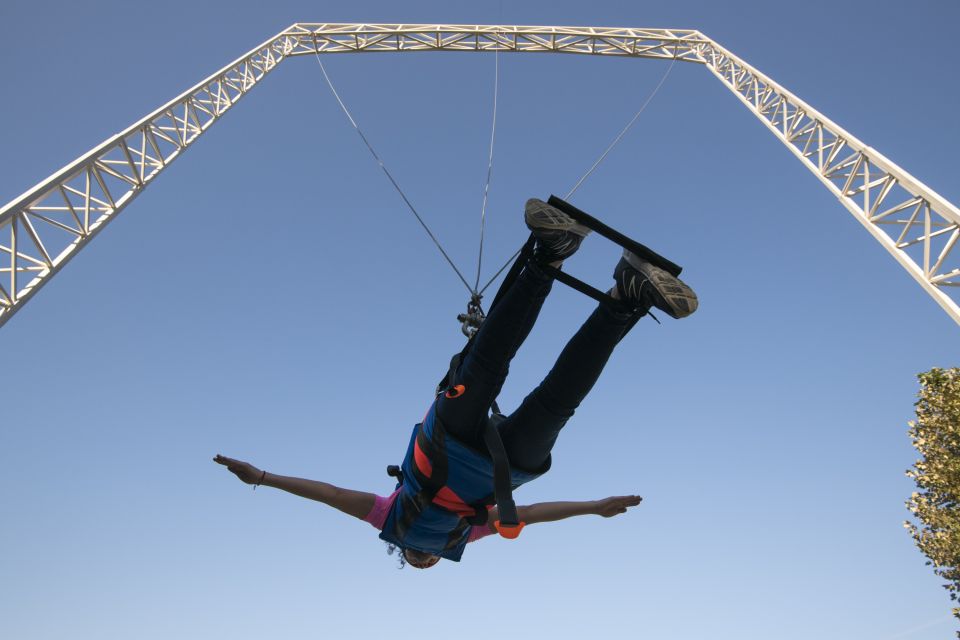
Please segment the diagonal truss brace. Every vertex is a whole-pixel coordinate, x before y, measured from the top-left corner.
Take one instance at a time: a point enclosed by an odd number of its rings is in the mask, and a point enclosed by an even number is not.
[[[514,51],[670,59],[704,64],[757,115],[959,324],[960,308],[945,290],[960,285],[960,267],[951,255],[959,237],[960,211],[920,182],[698,31],[689,30],[485,25],[362,24],[298,23],[283,31],[97,147],[0,209],[0,327],[137,195],[238,100],[287,57],[323,53],[434,51]]]
[[[739,98],[796,157],[837,197],[839,201],[953,319],[960,325],[960,309],[955,298],[946,293],[960,286],[960,252],[954,253],[960,234],[960,210],[874,149],[866,145],[785,89],[716,43],[708,41],[698,47],[698,57],[717,78]]]
[[[87,153],[0,209],[0,327],[134,198],[242,97],[282,61],[292,48],[294,40],[281,34],[262,44]]]

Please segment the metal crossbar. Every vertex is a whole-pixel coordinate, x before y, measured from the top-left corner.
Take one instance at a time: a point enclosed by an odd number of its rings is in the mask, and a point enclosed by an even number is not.
[[[960,238],[960,210],[872,148],[864,144],[779,85],[696,30],[481,25],[329,24],[297,23],[273,37],[71,163],[0,209],[0,327],[11,318],[39,289],[205,131],[287,57],[333,53],[427,51],[534,52],[665,59],[704,65],[798,157],[949,315],[960,325],[956,288],[960,286],[960,253],[953,252]]]

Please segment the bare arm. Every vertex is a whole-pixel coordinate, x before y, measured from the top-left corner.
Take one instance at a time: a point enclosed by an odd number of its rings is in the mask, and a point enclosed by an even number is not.
[[[536,523],[557,521],[572,517],[584,515],[597,515],[608,518],[626,512],[628,508],[636,506],[643,500],[640,496],[614,496],[594,501],[571,501],[538,503],[527,506],[518,506],[518,514],[520,521],[528,525]],[[499,519],[498,509],[494,508],[490,512],[488,519],[488,526],[491,530],[496,531],[494,522]]]
[[[342,488],[325,482],[286,476],[265,472],[245,462],[218,455],[213,459],[216,463],[223,465],[245,483],[273,487],[301,497],[321,502],[359,519],[364,519],[370,512],[374,505],[376,497],[374,494]]]

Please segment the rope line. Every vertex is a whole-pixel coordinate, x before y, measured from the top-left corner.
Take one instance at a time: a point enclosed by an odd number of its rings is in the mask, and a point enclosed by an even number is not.
[[[492,174],[494,155],[494,148],[497,118],[497,112],[499,85],[499,49],[495,49],[495,74],[492,123],[489,147],[487,175],[483,195],[481,214],[480,240],[479,247],[476,279],[473,292],[478,293],[482,264],[484,242],[485,220],[485,212],[488,201],[488,197]]]
[[[592,174],[632,127],[659,91],[672,71],[677,58],[673,58],[665,73],[653,90],[648,96],[641,107],[600,156],[580,179],[576,183],[572,189],[564,196],[564,200],[568,200],[579,188],[585,181]],[[505,265],[499,269],[496,273],[479,291],[481,295],[516,258],[520,254],[519,250],[510,257]]]
[[[666,71],[654,89],[637,112],[585,174],[581,177],[570,191],[564,196],[564,200],[568,200],[579,188],[582,184],[595,170],[632,127],[639,117],[657,94],[669,75],[677,59],[673,58]]]
[[[490,279],[484,286],[483,288],[479,290],[478,295],[482,295],[486,290],[500,275],[504,270],[514,262],[519,255],[523,249],[518,249]]]
[[[416,219],[461,281],[474,298],[479,298],[521,252],[517,250],[483,287],[479,288],[484,243],[485,215],[492,176],[499,90],[499,49],[495,50],[495,70],[493,110],[487,172],[481,209],[481,224],[476,283],[472,288],[449,256],[393,176],[350,112],[335,87],[319,55],[319,50],[315,48],[314,53],[326,82],[342,110],[381,169]],[[563,198],[568,200],[593,173],[630,130],[659,91],[669,76],[676,61],[674,57],[663,76],[635,114],[588,170],[580,178]]]
[[[376,161],[395,189],[446,260],[471,294],[475,294],[475,289],[471,288],[469,284],[410,201],[363,132],[336,90],[319,56],[319,52],[315,49],[315,55],[327,84],[345,114]]]

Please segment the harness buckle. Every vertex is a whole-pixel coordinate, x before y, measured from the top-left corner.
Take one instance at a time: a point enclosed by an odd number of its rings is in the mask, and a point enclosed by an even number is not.
[[[387,474],[397,480],[398,484],[403,485],[403,474],[400,465],[389,465],[387,468]]]

